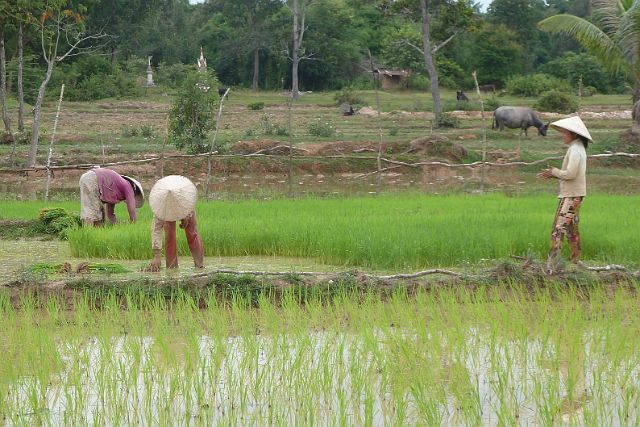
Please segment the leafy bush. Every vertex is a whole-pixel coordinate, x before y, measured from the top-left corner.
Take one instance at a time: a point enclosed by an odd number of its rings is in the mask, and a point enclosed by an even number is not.
[[[541,72],[566,80],[574,88],[578,87],[581,78],[583,86],[593,86],[598,92],[605,93],[624,93],[625,77],[619,73],[612,75],[605,71],[604,67],[592,56],[587,53],[582,53],[566,52],[565,54],[550,61],[539,68]]]
[[[215,115],[219,98],[217,93],[218,81],[213,72],[199,73],[194,71],[187,78],[180,91],[173,102],[170,113],[170,123],[169,132],[170,138],[179,149],[186,148],[189,153],[201,153],[209,150],[209,133],[215,126]]]
[[[552,90],[557,90],[567,92],[571,91],[569,85],[564,81],[555,77],[544,74],[533,74],[529,75],[525,75],[512,77],[507,80],[506,85],[507,90],[510,94],[518,96],[537,96],[544,92]]]
[[[578,108],[578,103],[573,96],[565,92],[554,90],[545,92],[541,95],[534,107],[539,110],[552,112],[567,113],[575,112]]]
[[[503,105],[501,101],[494,96],[492,96],[492,97],[485,100],[484,103],[485,110],[494,110]]]
[[[344,103],[347,103],[352,105],[357,104],[363,104],[364,100],[355,93],[351,87],[344,87],[341,91],[337,92],[334,96],[334,100],[336,101],[336,105],[340,105]]]
[[[264,102],[256,102],[248,104],[248,108],[251,110],[261,110],[263,109],[265,105]]]
[[[260,124],[262,128],[264,134],[269,135],[285,136],[289,135],[288,128],[287,126],[279,123],[275,123],[271,121],[271,116],[268,114],[263,114],[260,120]]]
[[[427,76],[423,75],[410,75],[408,78],[408,85],[410,89],[428,91],[426,90],[430,90],[431,85],[430,80]]]
[[[156,73],[154,74],[154,78],[159,85],[164,85],[173,88],[179,88],[184,84],[190,72],[193,72],[193,65],[178,63],[168,65],[163,63],[161,63],[158,68]]]
[[[327,122],[321,122],[320,120],[316,120],[308,123],[308,130],[309,134],[313,136],[324,137],[328,137],[336,135],[336,130],[334,126]]]
[[[581,96],[586,97],[592,96],[596,94],[597,93],[597,89],[595,87],[591,86],[586,86],[584,87],[583,87],[581,92]]]
[[[446,113],[442,113],[437,119],[436,124],[437,127],[444,127],[457,128],[460,126],[460,122],[457,118],[450,114]]]
[[[65,99],[72,101],[88,101],[113,97],[137,96],[141,91],[135,80],[135,75],[123,72],[118,65],[112,65],[108,60],[101,56],[84,56],[74,62],[60,64],[54,71],[50,85],[52,90],[48,91],[49,97],[58,97],[60,85],[65,84]]]

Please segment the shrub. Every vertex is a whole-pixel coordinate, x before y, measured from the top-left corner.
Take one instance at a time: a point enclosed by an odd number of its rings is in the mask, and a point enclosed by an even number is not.
[[[324,137],[328,137],[336,135],[336,130],[334,126],[327,122],[321,122],[320,120],[316,120],[308,123],[308,130],[309,134],[313,136]]]
[[[263,109],[265,105],[264,102],[256,102],[248,104],[248,108],[251,110],[261,110]]]
[[[140,128],[140,134],[145,138],[153,138],[155,137],[155,133],[153,127],[150,125],[142,125]]]
[[[275,123],[271,121],[271,116],[268,114],[263,114],[260,120],[260,124],[262,128],[264,134],[269,135],[285,136],[289,135],[288,128],[284,125],[279,123]]]
[[[340,105],[344,103],[347,103],[352,105],[357,104],[363,104],[364,100],[355,93],[351,87],[345,87],[334,95],[334,100],[336,101],[336,105]]]
[[[578,108],[578,103],[573,96],[565,92],[554,90],[545,92],[541,95],[534,107],[539,110],[552,112],[567,113],[575,112]]]
[[[592,96],[596,94],[597,93],[597,89],[595,87],[591,86],[586,86],[584,87],[583,87],[581,92],[581,96],[586,97]]]
[[[494,110],[503,105],[501,101],[499,100],[494,96],[492,96],[492,97],[485,100],[484,102],[485,110]]]
[[[219,98],[217,92],[218,82],[214,73],[209,71],[205,73],[192,72],[186,80],[175,100],[173,101],[170,113],[170,125],[169,132],[170,138],[179,149],[186,148],[191,153],[201,153],[209,150],[209,133],[215,126],[215,113]]]
[[[570,91],[569,85],[564,81],[555,77],[540,73],[538,74],[525,75],[512,77],[507,80],[506,87],[508,92],[513,95],[526,96],[537,96],[544,92],[552,90],[558,90],[566,92]]]
[[[423,75],[410,75],[408,78],[408,85],[410,89],[421,90],[425,91],[430,89],[431,85],[430,80],[427,76]]]
[[[436,124],[437,127],[444,127],[457,128],[460,126],[460,122],[457,118],[450,114],[446,113],[442,113],[437,119]]]

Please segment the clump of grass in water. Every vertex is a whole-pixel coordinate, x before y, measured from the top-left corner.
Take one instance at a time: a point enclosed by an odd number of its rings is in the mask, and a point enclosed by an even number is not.
[[[96,273],[111,274],[126,273],[131,272],[120,264],[114,263],[88,263],[84,262],[79,264],[75,268],[69,263],[39,263],[33,264],[26,270],[33,273],[57,274],[56,273]]]

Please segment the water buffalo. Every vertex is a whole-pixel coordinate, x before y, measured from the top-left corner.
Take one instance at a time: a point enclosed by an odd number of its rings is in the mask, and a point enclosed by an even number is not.
[[[497,129],[502,130],[506,127],[514,129],[517,128],[521,129],[520,134],[521,136],[523,130],[527,137],[527,129],[532,126],[535,126],[538,130],[538,135],[546,136],[549,123],[545,124],[539,119],[536,113],[529,108],[523,107],[502,106],[496,109],[494,113],[494,120],[492,124],[492,129]]]
[[[220,97],[224,96],[224,94],[230,89],[226,87],[221,87],[219,88],[218,89],[218,93]],[[227,98],[229,98],[229,96],[227,93]]]
[[[466,95],[463,91],[456,91],[456,95],[457,101],[469,101],[468,97]]]

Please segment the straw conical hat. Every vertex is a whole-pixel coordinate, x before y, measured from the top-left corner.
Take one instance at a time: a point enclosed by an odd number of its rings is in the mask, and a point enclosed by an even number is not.
[[[152,188],[149,194],[149,204],[154,215],[158,218],[165,221],[177,221],[185,218],[194,210],[197,198],[197,190],[194,184],[190,180],[185,177],[177,175],[169,175],[157,181]]]
[[[143,206],[144,202],[144,192],[142,186],[139,181],[131,177],[123,175],[121,175],[123,178],[129,181],[133,184],[136,189],[134,197],[135,199],[135,204],[136,208],[140,208]]]
[[[564,129],[568,130],[578,135],[584,136],[588,139],[593,142],[592,138],[587,129],[585,125],[579,116],[574,116],[567,118],[556,121],[550,124],[550,126],[557,130]]]

